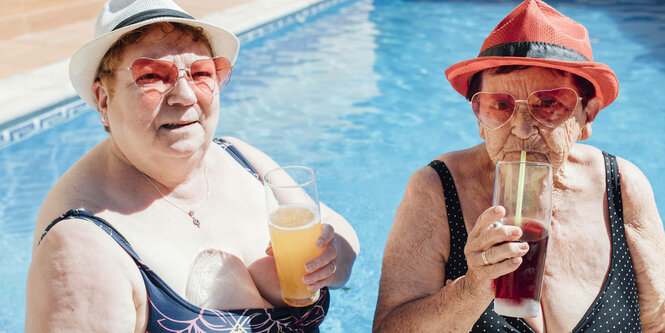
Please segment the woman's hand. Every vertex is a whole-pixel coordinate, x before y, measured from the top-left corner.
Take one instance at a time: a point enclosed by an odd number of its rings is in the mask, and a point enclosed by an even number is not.
[[[499,205],[489,208],[482,213],[470,233],[464,251],[467,261],[468,268],[466,283],[472,294],[485,298],[491,298],[495,295],[492,280],[516,270],[522,262],[522,258],[528,251],[528,244],[524,242],[517,242],[523,234],[520,227],[494,224],[505,215],[505,209]]]
[[[335,236],[334,228],[331,225],[323,223],[322,233],[316,241],[317,248],[326,248],[321,255],[308,261],[305,266],[306,273],[303,277],[303,282],[307,285],[310,290],[315,291],[327,286],[334,284],[335,280],[335,274],[337,271],[337,248],[333,240]],[[270,242],[265,252],[270,256],[274,256],[271,243]]]
[[[316,241],[316,246],[319,248],[325,248],[322,254],[317,257],[312,259],[305,264],[305,269],[307,273],[303,276],[303,281],[311,291],[317,290],[329,285],[334,284],[335,280],[335,274],[337,270],[336,266],[338,254],[334,239],[335,239],[335,233],[334,229],[331,225],[323,223],[322,226],[322,232],[320,236]]]

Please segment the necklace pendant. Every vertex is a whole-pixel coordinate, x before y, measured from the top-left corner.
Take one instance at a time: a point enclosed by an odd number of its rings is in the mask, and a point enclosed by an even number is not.
[[[192,210],[190,210],[188,214],[192,219],[193,224],[199,228],[200,228],[200,222],[194,215],[195,212]]]

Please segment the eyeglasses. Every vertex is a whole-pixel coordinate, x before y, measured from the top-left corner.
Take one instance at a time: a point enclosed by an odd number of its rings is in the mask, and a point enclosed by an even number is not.
[[[558,88],[556,89],[535,91],[530,94],[526,100],[518,100],[509,93],[499,92],[495,93],[485,92],[478,92],[472,96],[470,103],[474,114],[481,124],[490,129],[496,129],[507,123],[514,113],[517,108],[517,102],[526,102],[529,110],[532,116],[541,123],[547,127],[554,128],[560,125],[570,118],[574,111],[579,101],[582,100],[573,89],[567,88]]]
[[[142,93],[152,98],[159,98],[173,89],[180,77],[180,73],[184,71],[186,80],[195,87],[195,92],[201,92],[209,96],[218,94],[225,88],[229,81],[231,76],[232,66],[229,60],[223,57],[216,57],[211,59],[201,59],[194,61],[188,68],[178,68],[173,62],[164,60],[159,60],[147,58],[139,58],[133,61],[130,67],[115,69],[118,70],[130,70],[135,84]]]

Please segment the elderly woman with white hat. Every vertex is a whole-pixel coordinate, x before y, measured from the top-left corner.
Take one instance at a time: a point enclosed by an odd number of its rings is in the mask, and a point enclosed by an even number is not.
[[[515,8],[486,38],[478,57],[455,64],[446,70],[447,78],[455,89],[469,100],[479,125],[479,133],[484,142],[468,149],[443,154],[411,176],[385,247],[379,293],[373,331],[390,332],[617,332],[665,332],[665,234],[649,182],[634,164],[578,142],[590,138],[592,124],[599,111],[614,101],[618,93],[618,81],[610,67],[593,61],[588,33],[584,27],[539,0],[527,0]],[[551,223],[539,307],[533,317],[523,318],[500,315],[494,311],[495,279],[518,270],[530,248],[521,238],[523,231],[517,226],[495,224],[506,215],[506,207],[492,206],[495,163],[502,161],[520,161],[524,150],[527,160],[550,164],[553,178]]]
[[[171,0],[110,0],[104,5],[97,22],[94,39],[80,48],[70,60],[70,79],[82,99],[98,111],[110,137],[93,148],[63,175],[46,198],[38,217],[27,289],[26,331],[109,332],[315,332],[326,315],[330,296],[327,287],[340,287],[347,281],[359,247],[356,234],[344,218],[322,204],[323,231],[315,243],[323,253],[306,264],[303,280],[310,290],[321,290],[317,302],[305,307],[289,307],[283,302],[269,241],[262,176],[278,165],[260,151],[235,138],[213,138],[220,112],[219,94],[226,86],[238,53],[239,39],[223,28],[194,19]]]

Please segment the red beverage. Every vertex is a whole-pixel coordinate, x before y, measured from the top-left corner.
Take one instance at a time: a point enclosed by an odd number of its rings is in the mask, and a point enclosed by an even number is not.
[[[549,233],[547,229],[543,227],[543,223],[530,219],[523,218],[521,227],[523,234],[520,241],[527,242],[529,246],[527,254],[522,257],[523,261],[517,270],[496,279],[494,283],[495,287],[495,300],[495,307],[499,306],[504,307],[520,307],[524,306],[531,307],[539,304]]]

